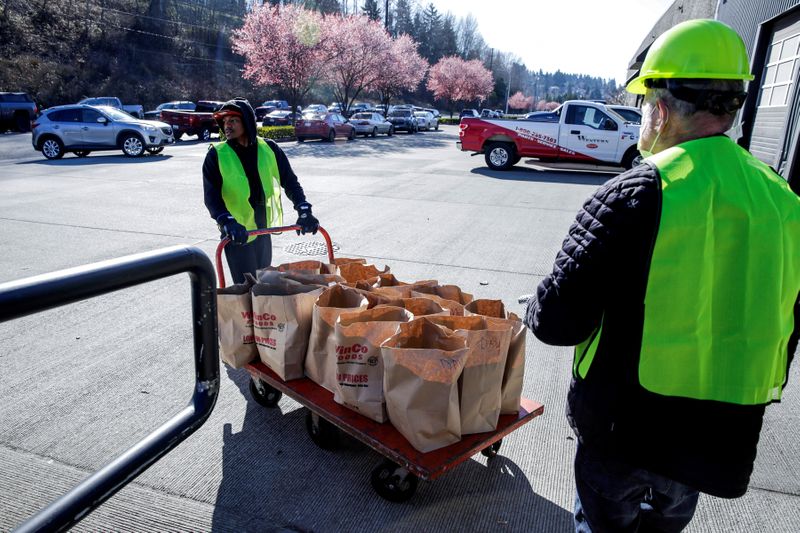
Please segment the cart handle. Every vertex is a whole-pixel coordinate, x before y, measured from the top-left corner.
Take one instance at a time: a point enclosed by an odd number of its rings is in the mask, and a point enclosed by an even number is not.
[[[225,246],[232,240],[225,236],[218,244],[215,255],[215,264],[217,272],[218,282],[219,288],[225,288],[225,281],[224,272],[222,264],[222,253]],[[249,231],[247,235],[254,236],[269,234],[282,233],[282,232],[303,229],[298,225],[260,229]],[[333,246],[328,232],[320,225],[318,230],[325,240],[327,248],[329,262],[334,264],[334,259]]]

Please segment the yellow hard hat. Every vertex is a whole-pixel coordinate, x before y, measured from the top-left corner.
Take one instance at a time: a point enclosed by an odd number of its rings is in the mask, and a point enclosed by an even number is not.
[[[639,75],[628,84],[626,88],[629,92],[636,94],[646,94],[645,79],[697,79],[752,80],[746,49],[741,38],[733,29],[721,22],[710,19],[696,19],[683,22],[671,28],[658,37],[651,46],[644,61]]]

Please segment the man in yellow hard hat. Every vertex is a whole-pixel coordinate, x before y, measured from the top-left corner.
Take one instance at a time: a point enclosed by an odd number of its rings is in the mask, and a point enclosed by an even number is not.
[[[541,341],[555,345],[576,345],[566,416],[577,436],[575,525],[577,531],[680,531],[692,520],[700,491],[723,498],[738,498],[747,491],[766,405],[780,399],[800,334],[800,200],[783,178],[725,136],[745,98],[744,82],[752,79],[743,42],[733,29],[715,20],[691,20],[669,29],[652,44],[639,75],[626,88],[645,97],[639,146],[644,162],[604,184],[583,204],[557,256],[552,273],[544,277],[528,307],[525,321]]]

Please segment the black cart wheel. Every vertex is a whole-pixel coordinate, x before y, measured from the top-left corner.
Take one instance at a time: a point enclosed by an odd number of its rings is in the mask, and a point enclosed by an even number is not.
[[[249,387],[252,396],[256,402],[265,407],[273,408],[277,406],[282,396],[282,392],[268,385],[259,379],[256,379],[251,377]]]
[[[312,440],[316,445],[325,450],[333,450],[337,448],[339,444],[339,432],[338,428],[312,411],[308,410],[306,414],[306,428],[309,435]]]
[[[390,461],[385,461],[373,470],[371,476],[371,483],[375,491],[383,498],[392,502],[404,502],[410,499],[415,492],[418,484],[418,477]]]
[[[496,457],[498,452],[501,447],[502,439],[481,450],[481,454],[487,458],[491,458]]]

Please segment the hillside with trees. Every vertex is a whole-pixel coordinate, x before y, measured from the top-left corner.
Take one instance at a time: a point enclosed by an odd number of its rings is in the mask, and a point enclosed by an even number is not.
[[[246,18],[263,6],[259,0],[9,0],[0,0],[0,90],[29,92],[42,107],[74,102],[85,96],[114,95],[129,103],[139,103],[150,109],[161,102],[172,100],[220,100],[242,95],[256,102],[272,98],[293,99],[303,105],[313,102],[328,102],[352,97],[353,88],[345,78],[331,79],[331,72],[307,72],[308,81],[300,91],[275,73],[248,71],[245,49],[236,45],[236,34],[244,28]],[[528,103],[522,111],[539,108],[571,98],[614,99],[620,92],[614,81],[577,74],[531,70],[514,55],[489,47],[479,32],[478,21],[471,15],[461,18],[439,11],[434,2],[421,4],[413,0],[283,0],[283,7],[301,7],[322,17],[362,15],[380,25],[395,43],[395,58],[417,55],[427,63],[412,62],[417,71],[424,70],[424,78],[400,85],[390,82],[382,87],[379,80],[359,80],[358,100],[408,102],[443,108],[458,106],[504,108],[507,99],[519,92],[513,103]],[[432,82],[429,77],[439,60],[457,58],[467,64],[478,63],[491,74],[491,84],[463,100],[444,95],[442,80]],[[382,77],[392,77],[391,64],[375,65]],[[353,50],[333,50],[328,42],[328,53],[340,56]],[[339,75],[346,76],[346,61],[340,61]],[[346,31],[347,20],[340,21],[338,32]],[[272,62],[258,63],[263,69]]]

